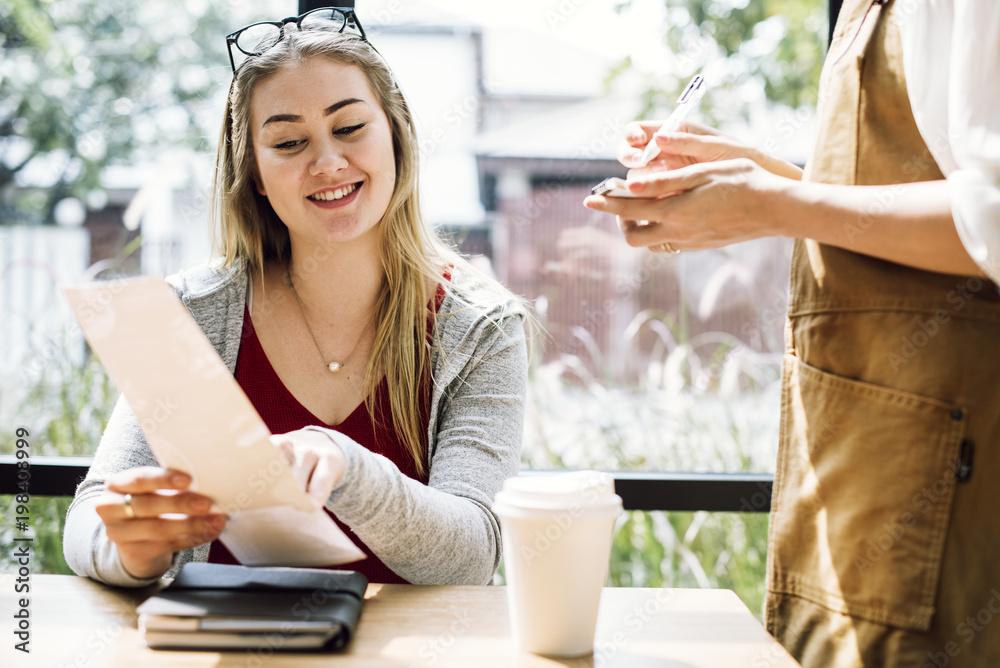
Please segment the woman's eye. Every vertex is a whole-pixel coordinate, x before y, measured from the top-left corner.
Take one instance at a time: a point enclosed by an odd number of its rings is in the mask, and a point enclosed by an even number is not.
[[[363,123],[357,125],[340,128],[334,131],[334,134],[345,136],[349,136],[353,134],[363,128],[365,124]]]
[[[283,142],[274,145],[274,148],[278,150],[288,150],[293,148],[297,146],[300,142],[297,140],[291,140]]]

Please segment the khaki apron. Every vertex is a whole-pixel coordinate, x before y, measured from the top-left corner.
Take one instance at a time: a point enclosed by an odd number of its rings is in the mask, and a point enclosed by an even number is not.
[[[807,668],[1000,666],[1000,349],[1000,300],[996,286],[986,279],[925,272],[807,240],[796,242],[792,263],[783,383],[781,435],[770,524],[766,613],[768,630]],[[820,82],[817,144],[805,178],[816,182],[868,185],[936,180],[943,177],[914,124],[903,75],[896,13],[903,13],[908,4],[845,0]],[[864,235],[872,222],[864,215],[842,222],[848,234]],[[888,189],[882,207],[903,195]]]

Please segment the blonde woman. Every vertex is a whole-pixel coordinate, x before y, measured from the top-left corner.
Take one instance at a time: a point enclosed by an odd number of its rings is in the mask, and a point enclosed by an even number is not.
[[[421,218],[417,192],[417,143],[410,111],[387,65],[367,41],[352,11],[326,8],[280,22],[256,24],[228,36],[234,71],[218,153],[215,195],[220,262],[169,279],[272,432],[303,485],[370,556],[361,562],[341,566],[364,572],[371,581],[434,584],[487,584],[501,555],[499,524],[490,507],[496,490],[518,469],[527,365],[522,305],[499,285],[481,275],[435,237]],[[158,467],[124,399],[113,413],[90,470],[68,512],[64,542],[67,561],[76,572],[115,585],[141,587],[189,560],[236,563],[219,540],[226,518],[210,513],[210,499],[187,490],[188,476]]]

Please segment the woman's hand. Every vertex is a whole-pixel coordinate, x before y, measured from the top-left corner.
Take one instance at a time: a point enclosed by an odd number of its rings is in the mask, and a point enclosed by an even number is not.
[[[667,171],[655,171],[629,182],[629,188],[638,198],[588,196],[583,203],[589,208],[618,215],[620,228],[631,246],[657,247],[666,242],[677,250],[688,250],[713,248],[760,237],[784,235],[776,222],[782,218],[776,215],[784,186],[792,182],[772,174],[747,157],[713,162],[698,163]]]
[[[745,158],[752,160],[768,171],[787,178],[801,179],[802,171],[799,167],[732,138],[721,134],[712,128],[688,121],[681,124],[680,131],[663,135],[655,135],[662,122],[656,121],[641,121],[628,124],[625,129],[626,143],[619,147],[618,159],[625,167],[635,167],[650,139],[654,137],[661,153],[646,166],[630,169],[628,176],[629,180],[646,176],[653,172],[676,169],[694,164]]]
[[[225,516],[211,512],[212,499],[187,490],[192,478],[183,472],[155,467],[145,467],[119,472],[106,479],[106,491],[97,504],[96,511],[104,522],[109,539],[116,544],[123,568],[135,578],[144,579],[162,575],[170,566],[173,553],[214,540],[221,534],[226,522]]]
[[[801,179],[801,169],[696,123],[684,122],[679,132],[656,136],[660,122],[642,121],[626,126],[627,143],[618,150],[618,159],[625,166],[636,165],[647,143],[653,138],[661,150],[660,154],[646,166],[631,168],[628,174],[627,187],[637,198],[590,196],[583,201],[586,207],[617,215],[619,225],[629,245],[664,250],[692,250],[718,247],[751,239],[782,234],[770,210],[787,179]]]
[[[338,444],[329,436],[322,432],[304,429],[271,436],[272,443],[277,446],[288,463],[293,474],[310,497],[321,507],[325,505],[335,486],[343,476],[346,464],[343,452]]]

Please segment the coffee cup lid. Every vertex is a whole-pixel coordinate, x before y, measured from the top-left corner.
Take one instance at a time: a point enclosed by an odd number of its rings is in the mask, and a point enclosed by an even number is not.
[[[494,509],[499,513],[521,510],[542,510],[573,507],[598,510],[622,510],[622,501],[614,490],[614,478],[606,472],[594,471],[573,471],[573,472],[519,476],[505,480],[503,489],[497,494]]]

